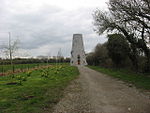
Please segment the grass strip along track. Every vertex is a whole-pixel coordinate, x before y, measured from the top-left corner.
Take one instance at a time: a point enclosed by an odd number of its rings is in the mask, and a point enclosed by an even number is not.
[[[138,88],[141,88],[145,90],[150,91],[150,76],[142,74],[138,74],[134,72],[129,71],[121,69],[120,70],[114,69],[103,68],[98,66],[87,66],[90,68],[100,72],[111,76],[119,79],[124,81],[128,83],[130,83],[134,85]]]
[[[62,97],[63,95],[63,91],[70,81],[76,78],[79,73],[77,67],[75,67],[67,65],[62,65],[54,66],[55,65],[40,69],[35,70],[31,70],[27,72],[21,73],[15,75],[5,76],[1,76],[0,79],[0,113],[42,113],[48,111],[48,112],[52,112],[53,108],[53,106],[57,104]]]

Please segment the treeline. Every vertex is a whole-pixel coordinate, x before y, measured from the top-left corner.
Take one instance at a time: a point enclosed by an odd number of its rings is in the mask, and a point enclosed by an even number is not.
[[[107,60],[107,62],[111,62],[112,59],[114,65],[116,66],[114,67],[120,67],[126,64],[126,62],[129,67],[132,63],[132,67],[133,67],[138,71],[146,72],[150,72],[150,1],[148,0],[109,0],[108,5],[108,11],[103,11],[98,9],[93,13],[95,30],[99,35],[107,32],[109,40],[108,38],[108,44],[101,45],[102,47],[100,48],[107,48],[108,54],[107,53],[108,56],[111,60]],[[95,48],[95,50],[94,55],[97,50]],[[100,62],[106,62],[104,61],[106,60],[102,61]],[[99,57],[97,58],[101,60],[100,58]],[[99,62],[95,62],[95,64],[97,63]]]
[[[112,68],[126,68],[134,70],[140,72],[146,72],[147,65],[146,67],[146,65],[147,59],[143,52],[139,49],[136,53],[133,51],[132,50],[130,46],[131,46],[122,34],[110,34],[112,35],[108,35],[108,41],[103,44],[97,44],[93,52],[87,54],[87,61],[89,65],[98,65],[103,67]]]
[[[50,59],[44,58],[40,59],[34,58],[17,58],[13,59],[13,64],[26,64],[41,63],[64,63],[62,62],[69,63],[70,62],[70,58],[63,58],[63,57],[59,59],[53,58],[48,58]],[[10,60],[11,59],[0,59],[0,65],[6,65],[11,63]]]

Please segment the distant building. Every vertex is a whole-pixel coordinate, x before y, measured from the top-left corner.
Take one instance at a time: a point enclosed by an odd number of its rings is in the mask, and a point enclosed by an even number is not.
[[[73,37],[72,45],[71,58],[70,64],[73,65],[87,65],[86,58],[85,54],[83,41],[82,34],[74,34]]]

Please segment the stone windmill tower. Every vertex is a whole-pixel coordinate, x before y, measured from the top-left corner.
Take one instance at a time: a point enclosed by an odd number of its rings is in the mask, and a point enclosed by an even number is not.
[[[71,59],[70,64],[73,65],[87,65],[85,53],[84,48],[82,34],[73,34],[73,40],[72,44]]]

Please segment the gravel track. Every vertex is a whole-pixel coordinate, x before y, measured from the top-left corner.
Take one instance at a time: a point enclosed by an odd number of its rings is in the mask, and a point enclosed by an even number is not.
[[[127,86],[127,84],[123,82],[106,75],[95,71],[86,67],[80,66],[79,67],[80,74],[79,78],[74,81],[66,88],[65,93],[65,97],[56,105],[55,110],[53,113],[150,113],[150,95],[146,94],[144,94],[139,90],[134,87],[131,87]]]

